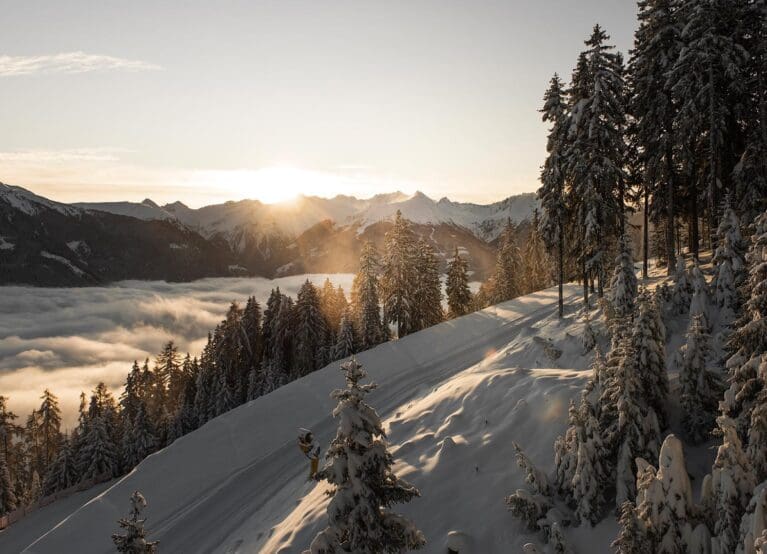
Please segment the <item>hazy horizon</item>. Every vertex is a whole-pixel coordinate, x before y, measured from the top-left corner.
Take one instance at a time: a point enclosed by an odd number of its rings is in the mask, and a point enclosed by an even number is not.
[[[338,0],[320,4],[302,0],[278,3],[231,1],[224,6],[192,1],[181,7],[140,1],[125,5],[79,1],[67,3],[14,3],[6,6],[6,31],[0,38],[0,109],[5,131],[0,139],[0,180],[62,202],[139,201],[148,196],[160,205],[180,199],[192,207],[248,197],[272,203],[301,194],[327,196],[346,194],[366,196],[398,189],[410,194],[419,189],[431,197],[485,203],[537,188],[538,171],[544,157],[546,128],[538,112],[549,78],[555,71],[567,78],[595,22],[603,25],[620,51],[628,52],[636,20],[636,5],[605,0],[532,2],[524,1],[351,3]]]

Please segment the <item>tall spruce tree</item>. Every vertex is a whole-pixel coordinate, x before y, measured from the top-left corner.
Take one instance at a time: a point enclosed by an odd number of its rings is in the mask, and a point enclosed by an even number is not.
[[[385,322],[396,326],[398,337],[402,337],[412,332],[416,324],[413,320],[414,302],[414,287],[417,281],[417,271],[416,238],[410,224],[398,209],[392,229],[386,233],[385,242],[385,250],[380,285],[384,311]]]
[[[677,109],[667,75],[678,57],[681,49],[681,27],[677,18],[677,2],[673,0],[639,0],[638,5],[639,26],[634,35],[634,45],[629,63],[628,76],[630,91],[629,110],[635,121],[632,139],[638,149],[643,178],[642,187],[645,215],[653,220],[657,226],[662,226],[664,232],[666,261],[668,274],[672,274],[676,267],[674,229],[677,199],[677,172],[675,160],[675,134],[674,125]]]
[[[411,331],[418,331],[440,323],[444,318],[442,307],[442,297],[439,264],[435,250],[425,239],[421,238],[415,244],[415,255],[416,265],[415,269],[416,279],[412,293],[412,310],[411,314],[412,324]]]
[[[352,298],[352,307],[354,314],[354,320],[359,340],[359,346],[361,350],[367,350],[383,342],[386,336],[380,314],[378,272],[380,264],[377,251],[372,243],[368,241],[363,246],[360,257],[359,269],[354,278]]]
[[[735,159],[726,152],[738,138],[733,129],[732,120],[738,115],[735,98],[740,94],[744,68],[748,55],[735,32],[742,13],[737,3],[724,0],[689,0],[679,3],[678,15],[681,25],[682,49],[668,77],[678,109],[675,120],[683,165],[687,167],[688,179],[692,181],[690,195],[693,205],[691,220],[696,226],[698,215],[696,204],[698,198],[704,197],[711,243],[716,246],[717,211],[723,187],[729,182]],[[697,245],[693,238],[693,252],[697,258]]]
[[[306,280],[299,290],[294,310],[295,316],[295,356],[294,360],[297,376],[304,376],[325,365],[330,338],[326,320],[321,310],[320,297],[316,288],[310,281]]]
[[[565,226],[568,216],[565,194],[567,141],[567,103],[563,82],[555,73],[544,96],[544,105],[541,111],[543,121],[551,124],[547,141],[547,156],[541,171],[541,186],[537,193],[541,203],[542,215],[538,226],[543,240],[550,251],[556,249],[558,294],[558,314],[561,319],[564,313],[563,291],[565,256]]]
[[[598,295],[602,297],[605,285],[608,245],[608,239],[623,232],[625,201],[624,197],[625,179],[623,164],[625,153],[624,131],[626,115],[622,57],[607,42],[609,37],[600,26],[596,24],[591,36],[585,43],[588,48],[579,60],[576,76],[579,82],[573,84],[571,95],[572,108],[569,133],[571,144],[568,156],[568,174],[573,185],[568,197],[574,209],[576,227],[582,230],[580,240],[581,260],[585,275],[593,276],[597,280]]]
[[[492,294],[494,303],[504,302],[519,296],[522,292],[524,276],[522,270],[521,255],[516,240],[516,229],[512,221],[508,220],[505,228],[499,239],[500,246],[496,258],[496,263],[493,278]]]

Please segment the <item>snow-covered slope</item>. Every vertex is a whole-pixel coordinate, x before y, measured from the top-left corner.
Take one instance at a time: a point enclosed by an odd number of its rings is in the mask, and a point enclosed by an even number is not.
[[[81,211],[77,208],[66,204],[58,203],[37,195],[21,187],[4,184],[0,182],[0,202],[5,203],[14,209],[28,215],[34,215],[38,214],[43,210],[53,210],[61,214],[68,216],[72,216],[76,215]]]
[[[568,301],[570,315],[561,323],[555,318],[556,289],[549,289],[448,322],[358,355],[372,379],[380,385],[369,399],[386,421],[398,463],[396,470],[419,487],[423,497],[400,509],[412,517],[430,540],[425,552],[445,552],[445,537],[450,530],[462,531],[475,543],[475,552],[510,552],[530,538],[505,510],[503,496],[522,486],[524,477],[513,461],[511,441],[519,441],[534,460],[550,470],[552,441],[564,428],[568,401],[582,388],[591,357],[581,355],[580,335],[582,324],[574,314],[576,302]],[[329,392],[343,383],[336,363],[224,415],[146,459],[134,471],[64,519],[57,513],[33,528],[12,528],[0,534],[0,551],[5,551],[5,544],[29,544],[23,552],[50,553],[68,551],[83,553],[112,552],[110,534],[116,530],[115,520],[127,511],[129,494],[138,488],[149,500],[147,528],[165,552],[300,552],[324,521],[322,488],[307,481],[307,463],[294,444],[298,427],[310,427],[325,446],[334,433]],[[563,352],[557,360],[549,356],[542,343],[550,337]],[[577,286],[566,287],[568,298],[577,295]]]

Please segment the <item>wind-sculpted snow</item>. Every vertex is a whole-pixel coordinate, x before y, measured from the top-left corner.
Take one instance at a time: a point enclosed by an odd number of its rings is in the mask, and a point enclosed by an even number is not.
[[[249,295],[255,295],[262,304],[273,287],[279,286],[282,291],[293,296],[306,278],[320,286],[327,276],[349,293],[352,276],[347,274],[331,275],[302,275],[271,280],[260,278],[237,278],[205,279],[187,283],[127,281],[106,287],[66,288],[0,287],[0,393],[10,398],[10,406],[18,415],[26,414],[39,406],[39,397],[46,386],[59,396],[67,425],[74,420],[80,390],[90,391],[101,379],[114,390],[121,388],[134,360],[152,359],[169,339],[176,341],[180,351],[200,355],[207,333],[220,322],[232,301],[238,301],[242,306]]]
[[[420,487],[423,497],[402,508],[425,533],[429,543],[425,552],[442,552],[449,530],[463,531],[480,552],[509,552],[530,538],[505,510],[502,497],[522,485],[524,476],[514,463],[511,441],[519,442],[535,462],[550,470],[552,440],[564,429],[567,404],[583,385],[591,359],[583,356],[579,338],[583,322],[574,315],[576,302],[568,302],[570,315],[560,324],[555,318],[556,290],[552,289],[523,297],[431,328],[360,354],[358,358],[379,388],[368,399],[384,419],[395,448],[398,474]],[[150,538],[160,540],[162,552],[301,552],[324,521],[322,488],[307,481],[308,465],[295,444],[298,427],[310,427],[323,445],[327,445],[335,432],[330,391],[343,385],[342,375],[336,363],[217,418],[145,460],[130,474],[62,521],[58,514],[46,520],[40,513],[36,533],[8,531],[0,536],[0,551],[4,540],[30,544],[25,553],[59,553],[63,547],[83,554],[111,552],[110,536],[134,489],[148,497],[147,522]],[[552,339],[563,354],[553,361],[533,335]],[[577,294],[577,287],[567,286],[568,299]]]

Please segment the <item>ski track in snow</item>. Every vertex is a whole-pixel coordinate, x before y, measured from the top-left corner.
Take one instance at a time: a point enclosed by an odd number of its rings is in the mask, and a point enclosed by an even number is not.
[[[324,447],[334,436],[336,423],[330,415],[333,403],[328,394],[344,382],[336,363],[215,419],[161,451],[147,458],[132,472],[62,520],[59,513],[35,527],[36,531],[18,528],[29,535],[20,539],[13,527],[0,534],[0,551],[4,551],[4,535],[17,544],[29,544],[24,553],[60,553],[64,544],[67,550],[84,554],[113,552],[110,535],[117,530],[116,519],[127,513],[129,493],[138,488],[148,498],[147,525],[150,538],[159,540],[163,552],[299,552],[309,544],[266,545],[271,534],[316,487],[307,482],[307,463],[297,450],[294,438],[299,427],[310,427]],[[397,415],[459,373],[505,355],[506,368],[515,368],[514,357],[502,352],[518,334],[531,343],[530,328],[555,312],[557,289],[553,288],[498,305],[361,353],[358,358],[379,388],[370,395],[370,403],[384,419]],[[512,490],[497,490],[497,516],[513,524],[501,501]],[[428,535],[427,552],[443,552],[442,537]],[[577,285],[566,286],[566,301],[578,296]],[[512,458],[502,460],[509,472],[519,472]],[[535,450],[551,451],[551,441]]]

